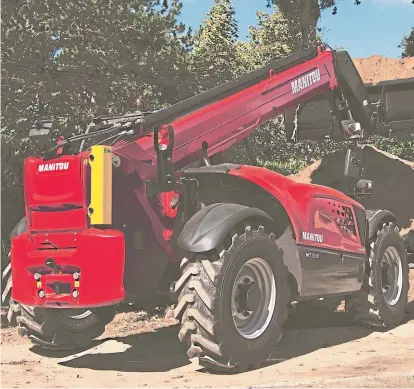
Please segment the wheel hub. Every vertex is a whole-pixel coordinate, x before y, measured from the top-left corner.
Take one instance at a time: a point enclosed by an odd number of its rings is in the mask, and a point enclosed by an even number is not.
[[[77,320],[81,320],[91,315],[92,313],[91,311],[87,309],[78,308],[74,308],[72,309],[62,309],[61,311],[66,317]]]
[[[255,310],[260,306],[261,300],[261,294],[260,290],[257,285],[252,285],[249,289],[247,293],[247,306],[249,310]]]
[[[381,277],[382,289],[384,298],[388,305],[392,306],[398,303],[402,290],[402,268],[401,259],[397,249],[393,246],[389,246],[386,250],[383,255],[381,263]]]
[[[261,335],[267,327],[273,314],[276,297],[276,287],[273,273],[268,263],[261,258],[253,258],[246,262],[240,270],[236,278],[233,289],[231,305],[234,323],[240,335],[247,339],[253,339]]]

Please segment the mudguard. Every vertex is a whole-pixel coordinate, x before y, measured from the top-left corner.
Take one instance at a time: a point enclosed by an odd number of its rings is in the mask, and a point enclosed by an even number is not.
[[[367,239],[371,239],[374,235],[379,224],[385,221],[391,221],[395,222],[397,219],[395,215],[391,212],[387,210],[366,210],[367,219],[368,223],[368,234]]]
[[[212,250],[221,244],[227,234],[229,234],[234,226],[244,219],[255,216],[267,218],[271,221],[274,221],[268,214],[258,209],[237,204],[221,203],[215,203],[203,208],[191,217],[182,230],[177,240],[177,244],[184,250],[197,253]]]

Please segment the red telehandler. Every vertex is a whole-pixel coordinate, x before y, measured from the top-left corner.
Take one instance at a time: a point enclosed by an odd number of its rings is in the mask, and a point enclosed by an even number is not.
[[[171,296],[176,303],[175,316],[180,322],[179,339],[187,345],[189,357],[198,357],[201,364],[212,369],[246,369],[264,362],[280,338],[290,302],[346,295],[346,308],[355,322],[389,328],[403,321],[409,288],[407,254],[398,231],[396,216],[386,210],[367,210],[355,199],[371,192],[372,182],[363,177],[362,155],[357,140],[373,134],[412,133],[414,128],[414,110],[412,104],[414,93],[413,80],[385,86],[377,99],[370,96],[348,54],[323,46],[302,51],[220,86],[159,111],[95,118],[84,134],[62,140],[47,150],[48,140],[54,132],[54,121],[39,120],[29,134],[44,150],[43,155],[27,157],[24,162],[25,216],[12,232],[11,265],[3,273],[9,279],[3,298],[11,292],[9,319],[18,321],[18,332],[40,347],[52,349],[74,349],[85,345],[101,334],[122,301],[132,302],[147,297]],[[256,166],[254,154],[246,139],[256,127],[284,113],[293,133],[304,138],[330,137],[350,142],[344,172],[351,182],[348,194],[327,187],[298,183],[278,173]],[[220,154],[239,141],[245,142],[253,166],[219,162]],[[306,121],[301,113],[306,102],[318,98],[330,108]]]

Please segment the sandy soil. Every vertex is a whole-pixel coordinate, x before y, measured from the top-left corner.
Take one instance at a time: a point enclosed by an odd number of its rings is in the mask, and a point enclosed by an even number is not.
[[[354,58],[353,60],[365,83],[377,83],[381,81],[414,77],[414,58],[407,58],[401,59],[387,58],[377,55],[366,58]]]
[[[167,313],[167,318],[148,318],[142,313],[120,313],[108,327],[106,333],[90,348],[74,354],[46,354],[32,347],[28,341],[17,336],[15,328],[2,328],[1,333],[1,387],[205,387],[253,386],[280,387],[361,387],[414,388],[414,269],[409,276],[411,281],[410,302],[405,323],[388,332],[373,332],[365,328],[347,326],[343,311],[326,315],[316,314],[304,321],[294,314],[289,320],[285,335],[265,367],[244,373],[227,375],[206,373],[195,361],[188,361],[183,346],[178,342],[176,322]]]

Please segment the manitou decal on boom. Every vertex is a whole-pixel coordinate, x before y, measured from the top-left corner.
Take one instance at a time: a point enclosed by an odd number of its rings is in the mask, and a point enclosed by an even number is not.
[[[321,77],[320,71],[318,67],[317,69],[291,82],[292,94],[295,94],[301,91],[310,87],[320,81]]]

